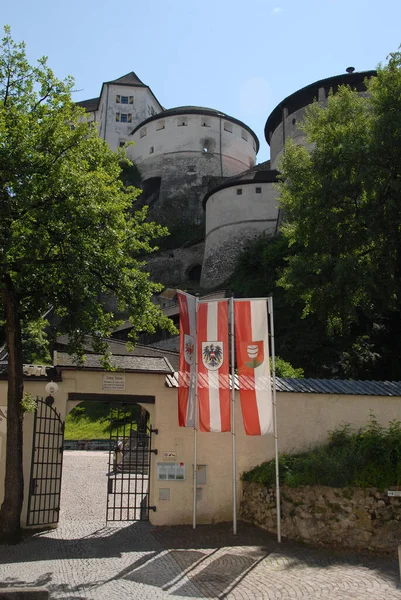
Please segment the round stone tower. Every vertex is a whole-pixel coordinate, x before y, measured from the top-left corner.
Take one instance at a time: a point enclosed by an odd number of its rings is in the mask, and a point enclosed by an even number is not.
[[[353,68],[349,68],[346,73],[315,82],[295,92],[280,102],[268,117],[265,127],[265,137],[270,147],[271,168],[276,170],[279,159],[283,152],[284,145],[287,139],[291,137],[297,145],[306,145],[305,133],[299,129],[299,124],[304,119],[306,108],[316,100],[322,103],[327,102],[328,95],[331,89],[335,93],[341,85],[347,85],[361,93],[366,92],[365,80],[375,75],[377,71],[354,72]]]
[[[136,145],[128,150],[128,154],[140,171],[143,191],[141,202],[148,204],[150,217],[160,223],[168,226],[178,245],[204,235],[202,200],[211,182],[220,178],[233,176],[254,166],[259,144],[256,134],[245,124],[232,117],[213,109],[189,106],[168,109],[141,122],[133,131],[131,136]]]
[[[262,164],[238,177],[231,178],[207,193],[204,199],[204,204],[206,215],[206,228],[205,247],[201,281],[201,286],[205,288],[212,288],[222,285],[233,272],[238,255],[246,247],[250,240],[264,232],[275,233],[277,226],[278,210],[274,183],[277,179],[277,171],[269,170],[269,162]]]

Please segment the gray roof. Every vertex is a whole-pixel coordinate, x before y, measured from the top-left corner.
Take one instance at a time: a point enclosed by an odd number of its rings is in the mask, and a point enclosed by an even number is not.
[[[322,394],[354,395],[377,396],[390,396],[401,397],[401,382],[375,381],[342,380],[314,379],[301,379],[276,377],[276,388],[277,392],[309,393]],[[166,376],[166,387],[178,387],[178,373],[174,373]],[[238,377],[235,375],[235,389],[238,390]]]
[[[120,85],[127,85],[141,87],[147,87],[138,77],[133,71],[132,71],[127,74],[116,79],[111,81],[105,82],[110,84],[114,83]]]
[[[153,357],[123,356],[113,355],[110,359],[112,366],[119,370],[135,372],[169,373],[173,373],[173,368],[165,357]],[[98,370],[104,370],[101,361],[102,355],[90,354],[85,355],[85,360],[83,364],[77,363],[74,357],[62,352],[57,352],[57,366],[63,368]]]
[[[76,102],[76,105],[84,108],[88,112],[96,111],[97,110],[99,105],[100,97],[95,97],[97,98],[93,98],[81,101]]]
[[[128,350],[127,347],[126,342],[112,339],[108,339],[106,340],[110,352],[114,355],[121,356],[135,356],[161,358],[166,358],[168,362],[173,368],[173,370],[177,370],[179,366],[179,353],[171,350],[159,349],[159,348],[136,344],[133,350]],[[68,343],[68,337],[64,335],[57,338],[57,347],[67,347]],[[85,351],[89,354],[94,354],[91,344],[91,340],[89,336],[87,336],[84,346]],[[127,328],[131,325],[127,320]],[[123,328],[119,328],[118,330],[125,329]]]

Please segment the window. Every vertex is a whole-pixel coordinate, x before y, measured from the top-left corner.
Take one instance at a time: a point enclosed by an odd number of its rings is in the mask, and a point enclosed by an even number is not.
[[[140,130],[140,138],[141,138],[147,135],[147,129],[148,128],[144,127]]]
[[[117,122],[126,123],[131,123],[132,121],[132,114],[122,113],[116,113],[116,120]]]
[[[179,118],[177,122],[177,126],[187,126],[188,122],[188,119],[185,117],[181,117],[183,118]]]
[[[200,126],[205,127],[210,127],[210,123],[208,119],[202,119],[202,125]]]
[[[125,146],[126,142],[125,140],[120,139],[119,142],[119,146],[120,148]]]
[[[212,139],[206,139],[200,142],[202,142],[202,149],[203,153],[209,153],[214,152],[215,148],[215,141]]]
[[[292,121],[292,125],[295,125],[296,123],[296,118],[293,118]]]
[[[260,187],[256,187],[255,189],[255,193],[260,194],[262,193],[262,188]]]
[[[154,153],[154,146],[151,146],[150,149],[149,153],[151,154]]]
[[[232,133],[233,130],[232,125],[232,124],[228,122],[224,122],[224,130],[230,133]]]
[[[242,195],[242,189],[237,189],[236,192],[237,190],[237,195]]]
[[[126,96],[116,95],[116,103],[127,104],[133,104],[134,99],[133,96]]]
[[[158,121],[157,124],[156,130],[164,130],[165,128],[165,122],[163,121]]]
[[[248,135],[246,131],[244,130],[242,130],[242,140],[243,138],[246,142],[248,139]]]
[[[196,171],[195,166],[193,165],[191,165],[187,167],[187,172],[191,173],[195,173]]]

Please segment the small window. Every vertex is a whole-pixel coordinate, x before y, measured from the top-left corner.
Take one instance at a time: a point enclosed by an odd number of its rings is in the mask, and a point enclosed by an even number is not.
[[[120,122],[125,123],[131,123],[132,121],[132,114],[120,113],[120,119],[119,117]]]
[[[210,127],[210,121],[207,119],[202,119],[202,127]]]
[[[154,146],[151,146],[150,149],[149,153],[151,154],[154,153]]]
[[[292,121],[292,125],[295,125],[296,123],[296,118],[293,118]]]
[[[255,193],[260,194],[262,193],[262,188],[260,187],[256,187],[255,189]]]
[[[125,146],[126,142],[125,140],[120,139],[119,142],[119,146],[120,148]]]
[[[228,122],[224,122],[224,130],[230,133],[232,133],[233,130],[232,125],[232,124]]]
[[[158,121],[157,125],[156,130],[164,130],[165,128],[165,122],[163,121]]]
[[[128,104],[129,102],[129,97],[127,96],[121,96],[121,103],[124,104]]]
[[[178,119],[177,124],[179,127],[183,126],[187,126],[188,122],[188,119],[185,117]]]
[[[147,135],[147,131],[146,127],[143,127],[140,131],[140,138],[145,137]]]
[[[188,165],[187,172],[191,173],[195,173],[196,171],[195,167],[194,165],[190,165],[189,167]]]
[[[242,130],[242,140],[243,138],[246,142],[248,139],[248,135],[246,131],[244,130]]]
[[[133,100],[134,100],[133,96],[128,96],[116,95],[116,103],[127,104],[133,104]]]
[[[236,192],[237,190],[237,195],[242,195],[242,189],[237,189]]]

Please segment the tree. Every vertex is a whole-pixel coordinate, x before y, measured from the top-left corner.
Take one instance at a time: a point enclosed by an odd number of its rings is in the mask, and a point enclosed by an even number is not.
[[[303,301],[303,316],[315,314],[332,336],[351,336],[353,342],[342,358],[353,376],[370,371],[377,377],[401,377],[401,205],[400,201],[401,183],[401,52],[390,54],[388,65],[378,67],[377,76],[367,81],[367,95],[361,95],[345,86],[329,96],[327,106],[316,103],[308,110],[303,126],[311,149],[307,150],[288,142],[281,164],[280,203],[285,215],[282,231],[290,247],[296,243],[297,249],[289,257],[280,282],[291,298]]]
[[[153,250],[152,240],[166,233],[165,229],[146,221],[146,210],[131,211],[139,190],[124,185],[120,177],[123,152],[113,153],[98,136],[96,126],[86,121],[84,111],[76,107],[71,99],[73,79],[57,80],[44,57],[33,67],[27,61],[24,44],[15,44],[7,27],[0,48],[0,308],[3,315],[9,357],[8,370],[8,405],[5,494],[0,514],[0,533],[4,538],[18,535],[23,498],[22,449],[23,346],[22,329],[39,320],[51,306],[58,320],[58,331],[69,334],[70,351],[82,357],[84,336],[90,334],[93,339],[94,350],[106,356],[105,339],[115,324],[114,315],[106,312],[99,300],[100,294],[115,294],[120,308],[126,310],[133,325],[133,338],[140,331],[153,332],[157,325],[175,330],[171,323],[151,301],[152,294],[162,288],[150,281],[140,256]]]

